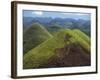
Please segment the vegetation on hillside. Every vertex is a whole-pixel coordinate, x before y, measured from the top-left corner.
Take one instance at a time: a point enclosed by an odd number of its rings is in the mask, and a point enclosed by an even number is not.
[[[49,38],[53,36],[43,27],[43,26],[38,23],[34,23],[34,24],[30,26],[32,27],[30,27],[24,32],[23,37],[23,52],[24,54],[28,52],[30,50],[38,45]]]
[[[56,49],[63,48],[66,46],[68,46],[74,44],[74,43],[82,47],[83,49],[84,47],[85,52],[86,50],[88,54],[90,51],[90,46],[88,42],[87,43],[88,38],[84,33],[78,30],[76,30],[64,29],[63,31],[63,29],[59,31],[52,37],[51,37],[39,45],[29,51],[24,55],[23,66],[24,69],[39,68],[44,65],[48,63],[48,60],[53,58],[54,56],[56,59],[57,55],[55,51]],[[66,49],[66,53],[68,54],[70,49]],[[87,37],[87,39],[83,39],[85,38]]]

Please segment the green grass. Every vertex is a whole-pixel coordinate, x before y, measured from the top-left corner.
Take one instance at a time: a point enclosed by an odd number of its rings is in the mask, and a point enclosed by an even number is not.
[[[84,33],[78,30],[73,31],[75,30],[67,30],[67,33],[74,38],[75,41],[79,44],[85,49],[86,49],[86,51],[90,52],[90,45],[87,41],[87,40],[84,39],[84,35],[86,34],[82,34]],[[78,31],[79,34],[77,34]],[[87,35],[87,37],[88,37],[88,36]]]
[[[49,38],[53,36],[41,25],[37,23],[34,23],[30,28],[29,26],[29,30],[28,28],[24,33],[23,37],[24,43],[23,44],[24,48],[23,53],[24,51],[24,54],[28,52],[30,50],[38,45]]]
[[[24,57],[24,68],[31,68],[35,67],[33,68],[38,67],[43,64],[47,63],[48,59],[51,57],[56,55],[54,51],[56,48],[60,48],[64,46],[65,45],[64,38],[66,34],[66,32],[62,31],[61,31],[58,33],[53,37],[41,44],[37,47],[28,52]]]
[[[88,36],[83,32],[77,29],[72,30],[77,34],[89,44],[91,43],[90,40],[89,36]]]
[[[61,30],[58,32],[52,37],[51,37],[47,40],[36,47],[32,49],[27,53],[24,55],[24,61],[23,59],[24,64],[23,65],[24,69],[28,69],[37,68],[42,65],[47,63],[49,59],[53,56],[56,56],[55,52],[54,52],[56,48],[61,48],[68,44],[73,43],[77,43],[87,50],[88,51],[90,51],[90,46],[86,40],[84,40],[84,37],[79,37],[84,35],[83,34],[83,33],[77,34],[77,32],[77,31],[72,30],[68,29],[64,30]],[[67,39],[66,41],[64,40],[66,35],[67,36],[69,35],[70,37],[69,42]],[[78,33],[80,32],[78,31],[78,32]]]

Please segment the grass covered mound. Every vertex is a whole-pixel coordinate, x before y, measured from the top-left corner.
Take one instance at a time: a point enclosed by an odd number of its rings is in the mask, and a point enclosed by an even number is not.
[[[83,32],[77,29],[72,30],[77,34],[89,44],[92,44],[90,42],[90,38]]]
[[[85,50],[88,54],[89,56],[90,50],[90,46],[88,42],[88,38],[86,35],[85,37],[85,34],[80,32],[79,30],[74,30],[76,31],[68,29],[63,29],[65,30],[61,30],[58,32],[52,37],[51,37],[47,40],[42,43],[36,47],[27,52],[24,56],[23,63],[23,68],[25,69],[40,68],[46,64],[48,64],[49,60],[57,57],[57,52],[55,52],[56,49],[63,48],[66,46],[69,48],[66,49],[66,54],[69,54],[70,50],[70,47],[67,46],[69,46],[73,44],[76,44],[82,47],[82,50]],[[85,39],[86,37],[87,37],[87,39]]]
[[[25,31],[23,37],[24,35],[23,40],[24,40],[23,43],[23,52],[24,54],[28,52],[30,50],[38,45],[49,38],[53,36],[41,25],[37,23],[35,23]]]

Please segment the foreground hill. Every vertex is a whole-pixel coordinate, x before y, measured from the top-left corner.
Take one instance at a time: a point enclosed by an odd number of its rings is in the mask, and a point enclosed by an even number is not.
[[[89,44],[91,44],[90,39],[85,33],[77,29],[72,30],[77,34]]]
[[[53,36],[41,25],[37,23],[35,23],[25,31],[23,36],[25,37],[23,37],[24,43],[23,44],[24,48],[23,52],[24,50],[24,54],[30,50],[31,49],[35,47],[44,41]]]
[[[61,30],[58,32],[52,37],[47,40],[36,47],[32,49],[26,54],[24,56],[24,61],[23,68],[26,69],[38,68],[45,67],[52,67],[56,66],[54,67],[67,66],[65,67],[70,66],[75,66],[90,65],[90,46],[88,42],[88,38],[88,37],[84,35],[86,34],[84,34],[78,30],[74,30],[64,29],[66,30]],[[79,63],[77,63],[73,64],[75,60],[80,60]],[[86,37],[87,37],[87,39],[85,39]],[[75,51],[76,49],[76,53]],[[77,52],[78,51],[80,52]],[[69,62],[71,63],[68,63]]]

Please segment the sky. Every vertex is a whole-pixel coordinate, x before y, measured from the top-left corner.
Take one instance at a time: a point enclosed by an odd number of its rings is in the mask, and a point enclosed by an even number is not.
[[[90,16],[92,16],[88,13],[82,13],[68,12],[61,12],[47,11],[39,11],[27,10],[23,10],[23,16],[26,17],[45,17],[58,18],[68,18],[79,19],[90,20]]]

